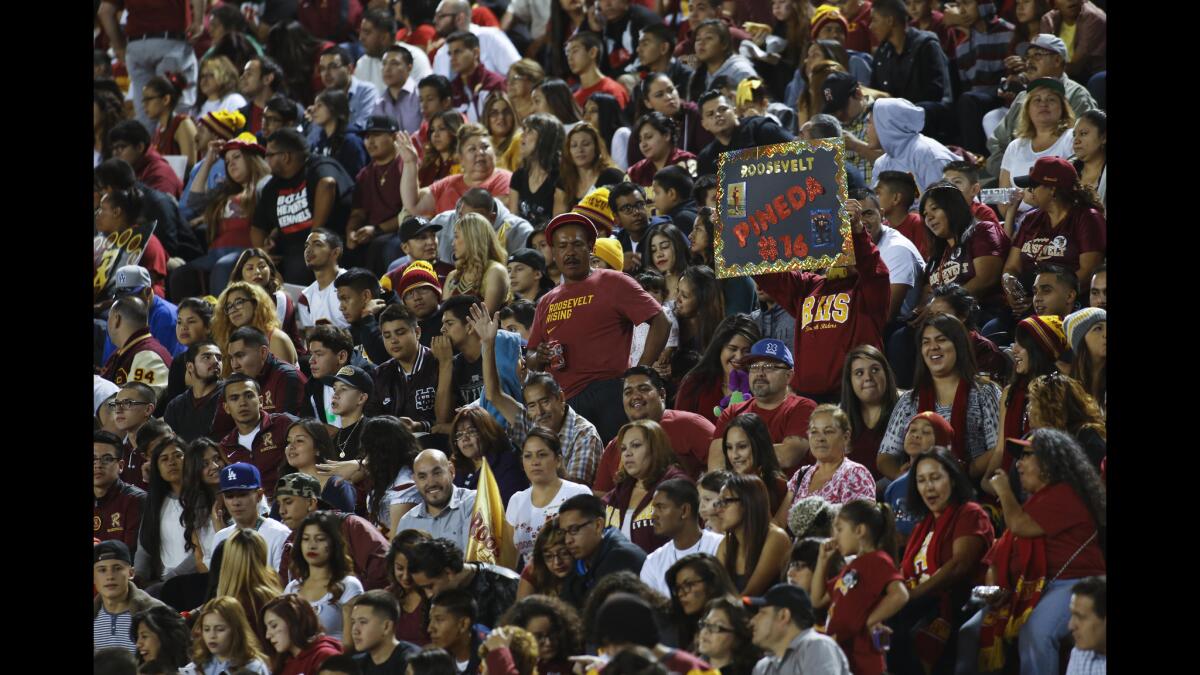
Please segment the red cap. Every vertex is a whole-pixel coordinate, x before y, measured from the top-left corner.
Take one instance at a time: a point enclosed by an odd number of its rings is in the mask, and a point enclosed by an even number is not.
[[[924,420],[930,424],[934,431],[936,445],[949,447],[952,443],[954,434],[952,426],[946,419],[936,412],[930,411],[925,411],[917,414],[910,420],[909,427],[917,420]]]
[[[422,286],[431,286],[440,296],[442,289],[435,274],[427,269],[426,270],[427,262],[424,266],[417,263],[412,263],[406,270],[400,280],[399,287],[396,291],[398,296],[403,299],[407,291]]]
[[[552,236],[555,230],[561,226],[574,224],[583,227],[590,243],[594,244],[597,238],[597,229],[594,223],[588,216],[575,212],[567,212],[554,217],[549,222],[545,230],[545,234],[548,244],[553,244]]]
[[[1039,158],[1030,170],[1027,176],[1017,178],[1013,181],[1016,186],[1024,188],[1039,185],[1047,185],[1057,187],[1070,187],[1079,181],[1078,173],[1072,164],[1065,159],[1055,156]]]

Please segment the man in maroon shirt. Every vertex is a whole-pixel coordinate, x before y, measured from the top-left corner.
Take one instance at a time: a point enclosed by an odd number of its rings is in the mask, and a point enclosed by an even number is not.
[[[94,431],[93,445],[94,449],[93,480],[94,494],[94,516],[93,521],[94,537],[102,541],[114,539],[123,541],[132,552],[136,550],[141,514],[147,493],[136,486],[123,482],[119,477],[124,465],[122,458],[124,447],[121,438],[105,430]]]
[[[135,120],[124,120],[113,127],[109,132],[109,139],[114,157],[124,160],[131,165],[137,174],[138,180],[156,190],[173,195],[177,199],[181,196],[183,185],[180,178],[152,144],[150,135],[145,126]]]
[[[156,406],[155,401],[157,396],[149,386],[139,382],[130,382],[123,385],[113,399],[107,403],[113,414],[113,422],[120,433],[125,434],[122,443],[122,459],[123,465],[120,471],[120,477],[124,482],[145,488],[145,482],[141,469],[146,460],[146,455],[138,449],[136,441],[138,432],[151,419]]]
[[[402,166],[396,147],[395,135],[400,129],[398,121],[386,115],[371,115],[363,132],[367,152],[372,161],[358,172],[352,200],[352,209],[347,222],[346,251],[343,260],[346,267],[368,267],[376,275],[382,275],[391,259],[387,253],[394,249],[403,203],[398,189]]]
[[[732,418],[745,413],[756,413],[768,428],[780,465],[786,475],[790,475],[803,463],[808,454],[807,430],[810,416],[816,405],[813,400],[790,392],[787,385],[793,375],[794,361],[790,349],[780,340],[766,338],[754,343],[750,353],[742,361],[749,374],[752,397],[743,403],[730,405],[717,420],[708,454],[709,470],[725,468],[723,444],[725,430]]]
[[[651,420],[658,422],[666,433],[681,465],[694,481],[707,467],[710,443],[714,428],[713,424],[701,415],[681,410],[666,409],[666,387],[660,375],[652,368],[645,366],[636,366],[626,371],[623,378],[623,405],[625,413],[630,421]],[[620,451],[615,438],[606,445],[598,468],[593,489],[598,494],[607,492],[615,487],[615,476],[620,466]]]
[[[341,532],[354,565],[353,573],[362,583],[365,590],[385,588],[390,581],[386,561],[389,545],[388,541],[379,530],[362,517],[335,511],[329,503],[320,498],[321,486],[319,479],[307,474],[296,472],[280,477],[276,483],[274,495],[278,502],[279,520],[291,529],[292,533],[284,544],[279,573],[281,584],[286,585],[290,581],[291,551],[300,523],[310,514],[320,510],[331,512],[341,520]]]
[[[306,377],[292,364],[281,361],[269,351],[266,336],[253,327],[246,326],[233,331],[227,350],[233,372],[247,375],[256,379],[262,393],[262,408],[268,412],[284,412],[298,416],[303,409]]]
[[[869,344],[881,349],[882,333],[890,303],[890,280],[888,270],[861,219],[861,204],[855,200],[847,200],[846,209],[850,213],[855,261],[854,268],[832,270],[825,275],[798,271],[757,275],[753,277],[759,288],[774,298],[796,321],[792,353],[799,357],[790,385],[792,390],[821,402],[835,403],[840,399],[841,371],[846,353],[855,346]]]
[[[270,488],[267,492],[268,499],[273,499],[273,493],[284,457],[283,450],[286,445],[287,428],[298,419],[287,413],[271,414],[262,409],[259,384],[252,378],[242,374],[234,374],[226,382],[223,392],[223,409],[234,421],[236,427],[219,441],[229,463],[246,462],[254,465],[260,472],[263,485]]]
[[[108,334],[117,348],[106,363],[101,376],[118,385],[123,385],[127,382],[137,382],[145,384],[153,390],[156,398],[165,392],[172,358],[168,350],[151,335],[148,323],[148,307],[140,297],[126,296],[117,300],[110,308],[108,318]]]
[[[488,70],[482,63],[480,56],[480,45],[478,37],[468,31],[460,31],[447,36],[446,43],[455,77],[451,82],[451,92],[453,105],[461,112],[466,113],[468,121],[487,125],[483,115],[484,105],[489,95],[495,91],[506,92],[507,81],[503,75]]]

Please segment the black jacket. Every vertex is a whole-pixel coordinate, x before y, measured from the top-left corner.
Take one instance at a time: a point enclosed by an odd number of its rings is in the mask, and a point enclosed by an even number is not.
[[[742,120],[728,145],[723,145],[716,139],[704,147],[698,155],[698,175],[717,175],[717,159],[721,153],[736,150],[791,141],[795,140],[795,136],[783,128],[774,120],[765,116],[754,116]]]
[[[578,608],[582,608],[586,595],[602,576],[621,571],[630,571],[638,575],[646,558],[646,553],[614,527],[607,527],[603,532],[602,541],[590,564],[578,560],[571,575],[567,578],[561,595],[562,599]]]
[[[690,236],[692,230],[699,210],[699,205],[696,200],[689,197],[684,201],[679,203],[674,206],[667,215],[671,218],[675,226],[679,228],[684,234]]]
[[[212,434],[216,413],[223,399],[223,383],[218,383],[217,388],[205,399],[197,404],[190,387],[167,403],[163,419],[173,431],[186,441],[190,442],[202,437]]]
[[[910,27],[906,29],[904,54],[898,55],[891,42],[884,41],[874,52],[870,87],[887,92],[894,97],[904,98],[915,104],[943,102],[950,89],[946,59],[937,37],[934,33]]]
[[[435,401],[438,378],[438,364],[429,347],[421,346],[412,374],[406,376],[400,364],[393,358],[380,364],[373,373],[374,390],[365,407],[366,416],[390,415],[406,417],[432,425],[436,423]]]

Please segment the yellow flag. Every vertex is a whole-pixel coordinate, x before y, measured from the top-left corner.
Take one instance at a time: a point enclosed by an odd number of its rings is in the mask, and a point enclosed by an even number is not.
[[[504,507],[497,484],[486,458],[484,458],[476,490],[475,504],[470,523],[467,547],[465,554],[466,561],[494,564],[515,569],[517,555],[513,542],[514,533],[512,527],[506,521]]]

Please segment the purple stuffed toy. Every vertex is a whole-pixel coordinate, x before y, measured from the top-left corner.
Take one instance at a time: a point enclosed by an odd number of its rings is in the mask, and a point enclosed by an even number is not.
[[[718,407],[714,407],[714,415],[719,418],[724,409],[728,408],[732,404],[742,403],[750,398],[749,377],[747,372],[736,368],[730,371],[728,382],[728,386],[731,393],[720,400]]]

